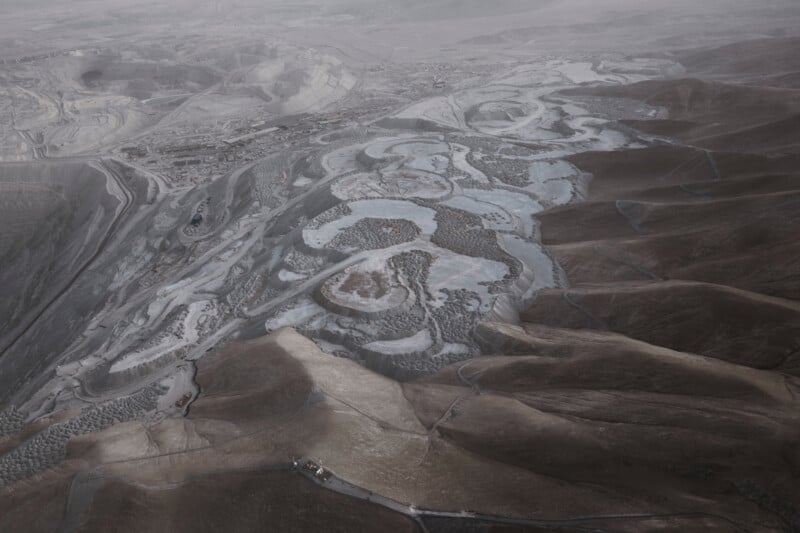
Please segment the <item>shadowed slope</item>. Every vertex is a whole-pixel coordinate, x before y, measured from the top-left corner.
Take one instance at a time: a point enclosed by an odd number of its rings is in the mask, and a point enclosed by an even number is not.
[[[610,153],[588,152],[569,158],[578,168],[594,175],[587,201],[539,213],[543,240],[563,268],[571,286],[541,291],[533,305],[521,314],[522,325],[485,323],[477,330],[487,352],[501,354],[450,367],[407,387],[424,423],[434,425],[445,438],[476,453],[525,468],[589,484],[600,483],[671,502],[671,508],[687,509],[688,500],[728,517],[748,515],[760,524],[734,519],[744,530],[793,531],[800,529],[798,399],[800,395],[800,264],[798,198],[798,91],[691,80],[644,82],[625,87],[580,88],[571,94],[634,98],[668,108],[671,119],[629,123],[645,131],[675,136],[678,140],[641,149]],[[435,415],[447,400],[442,391],[461,398],[449,417],[437,423]],[[734,531],[737,526],[715,524],[707,530]]]
[[[796,139],[800,138],[800,131],[797,117],[800,112],[800,91],[792,89],[748,86],[689,78],[674,80],[651,80],[625,86],[615,86],[573,89],[564,93],[570,95],[584,95],[641,100],[651,105],[665,107],[669,112],[669,118],[656,120],[630,120],[622,122],[642,131],[656,135],[675,137],[684,142],[710,149],[745,151],[754,153],[783,152],[797,153],[800,148]]]
[[[713,76],[745,78],[748,82],[764,86],[789,87],[796,88],[800,87],[800,56],[797,52],[800,47],[800,38],[791,37],[780,39],[759,39],[735,43],[707,50],[690,51],[680,56],[680,62],[693,72],[700,72],[705,76]]]

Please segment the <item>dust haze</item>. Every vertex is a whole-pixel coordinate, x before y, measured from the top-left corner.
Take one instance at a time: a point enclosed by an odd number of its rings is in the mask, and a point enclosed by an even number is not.
[[[793,0],[497,0],[122,1],[4,0],[0,9],[0,531],[344,531],[739,531],[800,531],[800,89],[800,4]]]

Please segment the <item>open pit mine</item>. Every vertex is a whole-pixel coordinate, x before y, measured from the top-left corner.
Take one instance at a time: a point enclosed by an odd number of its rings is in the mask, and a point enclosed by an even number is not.
[[[1,532],[512,531],[800,532],[800,5],[776,0],[757,8],[742,0],[640,2],[576,0],[481,2],[330,0],[301,4],[179,0],[151,6],[124,2],[37,0],[0,6],[0,522]]]

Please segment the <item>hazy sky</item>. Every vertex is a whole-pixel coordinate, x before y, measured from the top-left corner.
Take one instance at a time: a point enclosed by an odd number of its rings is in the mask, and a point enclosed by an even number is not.
[[[800,0],[573,0],[343,0],[0,0],[0,56],[17,56],[20,50],[63,48],[138,32],[143,37],[179,31],[207,31],[210,38],[215,29],[232,38],[230,27],[249,29],[245,31],[235,29],[236,37],[275,35],[291,32],[293,39],[306,41],[310,44],[333,44],[338,40],[360,40],[363,48],[381,47],[387,56],[404,47],[420,49],[451,46],[482,36],[492,37],[511,30],[531,30],[515,37],[555,51],[560,47],[620,48],[625,51],[634,51],[651,43],[658,47],[666,37],[684,36],[673,44],[680,47],[760,37],[765,30],[782,29],[784,33],[797,34],[800,27]],[[769,22],[759,26],[758,20]]]

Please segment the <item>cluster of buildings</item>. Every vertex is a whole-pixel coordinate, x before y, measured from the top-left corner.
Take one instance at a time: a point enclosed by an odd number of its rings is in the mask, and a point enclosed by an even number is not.
[[[228,131],[226,137],[215,131],[200,133],[179,130],[168,132],[170,138],[147,139],[138,144],[121,147],[120,151],[124,158],[145,166],[149,169],[169,177],[178,182],[190,181],[199,183],[228,172],[236,166],[265,157],[276,149],[307,141],[311,137],[347,122],[343,112],[334,112],[319,114],[305,114],[282,118],[279,124],[265,121],[242,125]]]

